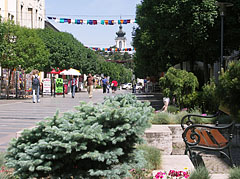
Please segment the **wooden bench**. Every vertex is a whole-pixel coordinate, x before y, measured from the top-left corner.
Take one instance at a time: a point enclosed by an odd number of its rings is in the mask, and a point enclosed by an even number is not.
[[[216,125],[208,125],[196,124],[194,123],[194,119],[201,118],[212,118],[216,117],[222,113],[220,110],[217,114],[211,116],[207,116],[190,114],[183,117],[181,121],[181,126],[183,130],[182,137],[186,147],[185,150],[185,155],[189,154],[189,156],[192,161],[194,165],[198,165],[198,163],[196,158],[196,154],[198,151],[198,155],[204,151],[206,150],[219,152],[228,158],[230,162],[231,166],[234,166],[232,158],[231,149],[232,144],[231,143],[233,136],[234,129],[235,123],[234,121],[229,124],[224,125],[220,126],[218,124]]]

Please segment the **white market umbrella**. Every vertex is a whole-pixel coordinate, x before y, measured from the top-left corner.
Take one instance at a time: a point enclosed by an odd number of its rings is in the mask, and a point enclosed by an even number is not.
[[[60,75],[71,75],[69,71],[67,70],[62,70],[64,71],[60,72]]]
[[[68,71],[69,75],[78,76],[80,76],[82,74],[78,71],[80,70],[73,69],[69,69]]]

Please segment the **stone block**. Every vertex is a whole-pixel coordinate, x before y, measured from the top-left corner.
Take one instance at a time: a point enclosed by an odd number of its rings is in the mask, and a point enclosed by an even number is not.
[[[172,133],[170,129],[166,126],[162,125],[152,125],[152,127],[146,130],[145,133],[144,138],[148,144],[148,145],[156,147],[162,151],[162,154],[169,155],[172,153]]]

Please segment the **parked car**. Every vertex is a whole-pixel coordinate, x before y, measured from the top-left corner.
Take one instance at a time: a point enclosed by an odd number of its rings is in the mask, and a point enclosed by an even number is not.
[[[136,86],[136,90],[139,90],[143,88],[141,87],[143,87],[141,83],[137,83]]]
[[[132,83],[126,83],[122,85],[122,89],[132,89]]]

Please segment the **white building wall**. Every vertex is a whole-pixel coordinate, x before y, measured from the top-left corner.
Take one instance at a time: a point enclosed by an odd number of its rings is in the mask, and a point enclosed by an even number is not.
[[[126,48],[126,40],[116,40],[116,47],[119,48],[120,48],[120,41],[121,43],[121,47],[122,45],[121,49],[122,48]]]
[[[2,18],[3,19],[5,20],[10,19],[16,21],[16,0],[0,0],[0,14]]]
[[[4,0],[1,0],[0,3],[0,16],[3,17],[3,12],[4,2],[5,4]]]
[[[44,23],[45,15],[45,0],[17,0],[17,23],[21,25],[19,26],[22,26],[30,28],[41,28],[43,29],[45,25]]]
[[[25,27],[32,28],[42,28],[42,30],[45,26],[44,22],[45,18],[45,0],[0,0],[0,14],[4,20],[10,19],[15,21],[15,23]]]

